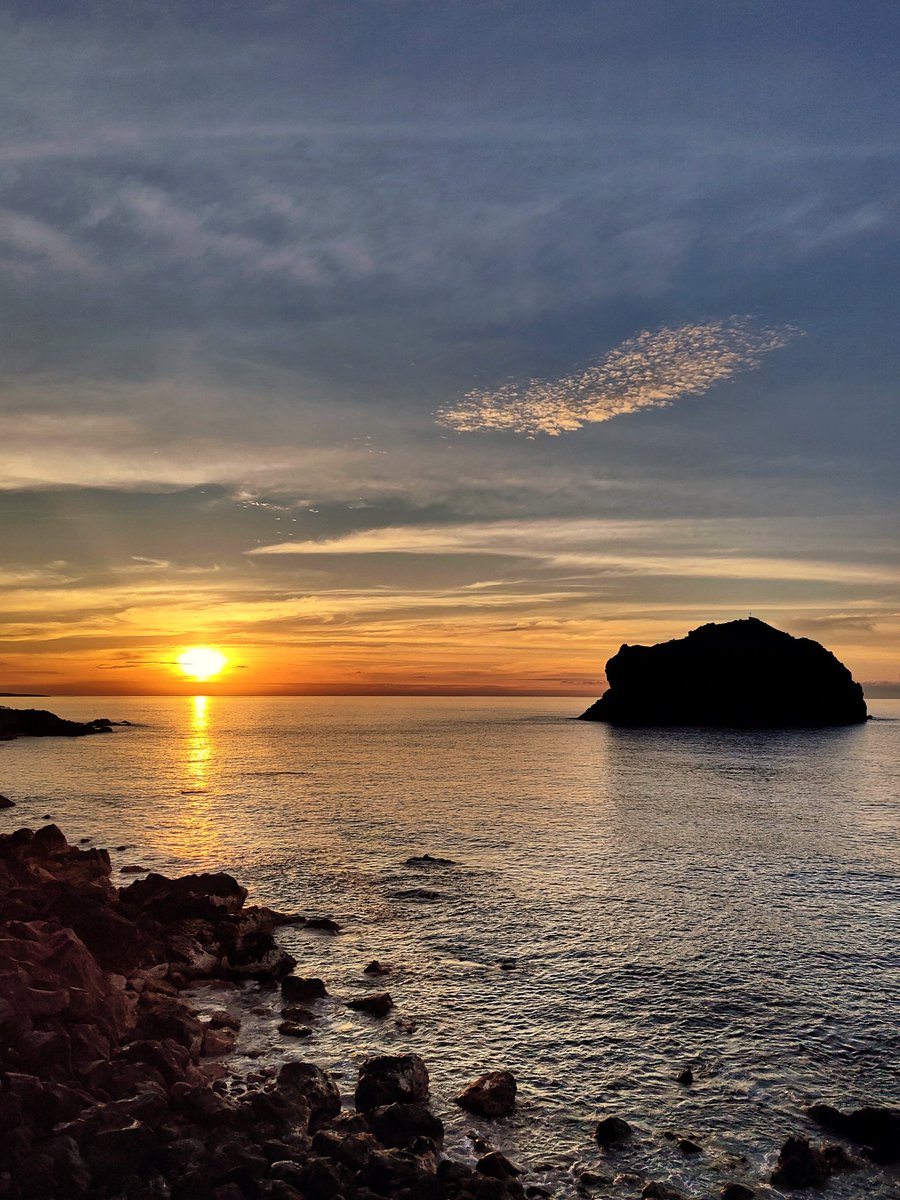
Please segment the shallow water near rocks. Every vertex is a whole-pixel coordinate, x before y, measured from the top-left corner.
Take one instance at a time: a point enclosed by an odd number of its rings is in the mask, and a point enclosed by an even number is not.
[[[470,1157],[476,1130],[553,1192],[570,1195],[584,1169],[609,1178],[631,1171],[710,1197],[732,1178],[776,1195],[762,1183],[788,1133],[818,1134],[802,1114],[806,1103],[898,1103],[900,1031],[900,701],[876,701],[866,726],[824,731],[625,731],[569,720],[586,705],[576,699],[152,698],[32,700],[67,717],[129,719],[135,725],[85,739],[32,739],[0,744],[0,788],[17,806],[0,815],[3,830],[55,820],[74,843],[83,837],[111,849],[114,864],[168,872],[228,869],[250,889],[252,900],[341,922],[338,936],[287,928],[280,938],[300,961],[298,972],[323,976],[332,998],[316,1003],[313,1038],[302,1042],[278,1035],[278,995],[252,988],[198,995],[205,1007],[239,1007],[245,1018],[235,1065],[253,1071],[299,1056],[339,1073],[349,1101],[359,1060],[375,1052],[416,1051],[429,1065],[435,1109],[448,1125],[447,1150]],[[461,1114],[451,1099],[476,1073],[502,1067],[516,1073],[520,1104],[511,1120],[490,1124]],[[896,1196],[898,1173],[867,1167],[829,1181],[827,1197]],[[595,1121],[606,1114],[625,1117],[636,1129],[629,1146],[605,1156],[591,1141]],[[340,1001],[386,988],[397,1007],[383,1022],[348,1010]],[[638,1195],[641,1183],[626,1175],[599,1194]],[[361,970],[373,958],[393,965],[392,974],[374,980]],[[704,1152],[686,1157],[667,1133],[699,1142]],[[404,865],[426,852],[454,863]],[[691,1065],[695,1084],[680,1087],[674,1076]]]

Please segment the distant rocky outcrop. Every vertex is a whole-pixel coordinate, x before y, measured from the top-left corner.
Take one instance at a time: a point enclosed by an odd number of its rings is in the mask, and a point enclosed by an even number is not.
[[[627,726],[695,726],[767,728],[842,726],[864,722],[868,717],[862,689],[842,663],[815,640],[794,637],[753,617],[720,624],[707,624],[693,630],[684,638],[650,646],[624,644],[605,666],[609,689],[580,718]]]
[[[18,709],[0,705],[0,740],[12,740],[18,737],[27,736],[39,737],[52,736],[76,737],[105,732],[109,732],[115,723],[107,718],[97,718],[87,722],[78,722],[61,718],[46,710],[34,709]]]

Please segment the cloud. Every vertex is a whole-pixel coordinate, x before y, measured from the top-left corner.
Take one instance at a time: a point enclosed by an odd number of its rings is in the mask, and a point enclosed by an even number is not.
[[[796,554],[779,557],[768,552],[759,535],[748,524],[738,523],[728,529],[729,536],[705,551],[698,545],[709,534],[721,533],[728,523],[721,521],[646,521],[587,519],[501,521],[437,526],[391,527],[360,531],[322,541],[302,540],[257,547],[247,552],[251,556],[404,554],[409,555],[481,555],[536,560],[557,567],[579,567],[609,574],[664,575],[699,578],[783,581],[829,582],[840,579],[865,586],[900,583],[900,569],[891,562],[870,563],[834,560],[825,556],[803,558]]]
[[[648,408],[667,407],[684,396],[701,394],[740,372],[759,367],[763,355],[788,344],[801,331],[791,326],[767,327],[754,324],[750,318],[733,317],[726,320],[645,331],[625,341],[583,371],[555,380],[530,379],[523,384],[510,383],[494,390],[471,390],[459,403],[438,411],[438,423],[463,433],[484,430],[510,430],[532,436],[540,432],[553,436]]]

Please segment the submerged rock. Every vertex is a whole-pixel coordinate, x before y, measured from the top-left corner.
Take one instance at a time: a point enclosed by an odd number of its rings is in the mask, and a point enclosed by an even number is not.
[[[496,1119],[509,1115],[514,1107],[517,1088],[515,1078],[511,1072],[502,1070],[485,1073],[467,1085],[454,1099],[457,1104],[468,1111],[490,1119]]]
[[[455,860],[447,858],[437,857],[426,853],[420,856],[411,856],[406,860],[404,865],[408,867],[435,866],[449,866],[456,865]]]
[[[721,624],[708,624],[691,631],[686,637],[648,647],[623,645],[605,666],[609,690],[581,715],[581,719],[630,726],[698,726],[768,728],[840,726],[865,722],[868,716],[861,687],[834,655],[812,639],[795,638],[753,617]]]

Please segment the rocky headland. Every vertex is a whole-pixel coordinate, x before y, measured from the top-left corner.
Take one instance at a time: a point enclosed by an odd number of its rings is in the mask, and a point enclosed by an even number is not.
[[[301,923],[322,931],[321,923],[246,904],[247,892],[230,874],[196,874],[174,879],[151,873],[125,887],[113,887],[108,852],[71,846],[56,825],[0,836],[0,1196],[6,1200],[152,1200],[258,1200],[542,1200],[551,1195],[480,1135],[472,1138],[477,1162],[458,1162],[442,1154],[443,1124],[430,1107],[428,1069],[417,1053],[370,1056],[360,1067],[351,1107],[344,1107],[336,1077],[296,1057],[237,1079],[228,1064],[241,1032],[240,1010],[227,999],[250,988],[282,1006],[282,1034],[310,1037],[311,1006],[328,994],[323,980],[296,974],[296,962],[275,940],[279,925]],[[781,1190],[822,1186],[835,1174],[860,1169],[857,1153],[882,1164],[900,1158],[900,1111],[878,1107],[845,1112],[821,1104],[810,1109],[809,1118],[855,1148],[793,1136],[784,1143],[770,1181]],[[473,1116],[489,1122],[506,1119],[517,1108],[516,1079],[503,1070],[486,1072],[460,1090],[454,1102]],[[585,1172],[575,1184],[580,1191],[682,1200],[683,1192],[629,1171],[615,1177]],[[613,1163],[619,1146],[639,1136],[631,1124],[612,1114],[596,1125],[595,1144]],[[199,987],[222,993],[222,1006],[201,1019],[190,996]],[[722,1200],[749,1200],[755,1188],[735,1179],[721,1187]],[[373,1020],[392,1008],[389,993],[372,994]],[[373,961],[365,973],[390,976],[391,965]],[[683,1138],[682,1153],[701,1152],[698,1145]],[[679,1086],[693,1083],[689,1070],[678,1075]]]
[[[868,716],[862,688],[835,656],[815,640],[794,637],[753,617],[720,624],[707,624],[689,632],[686,637],[652,646],[625,645],[605,664],[609,688],[580,718],[625,726],[700,726],[742,728],[788,728],[842,726],[865,722]]]
[[[11,740],[21,737],[49,737],[53,736],[78,737],[111,731],[116,722],[104,717],[84,722],[73,721],[62,718],[47,710],[35,709],[22,709],[0,706],[0,740]]]

